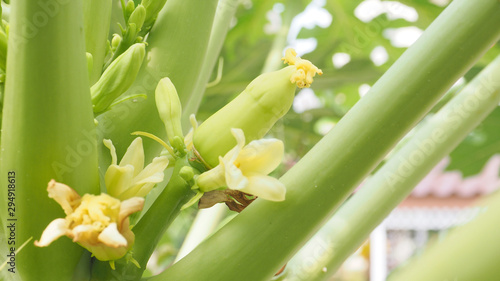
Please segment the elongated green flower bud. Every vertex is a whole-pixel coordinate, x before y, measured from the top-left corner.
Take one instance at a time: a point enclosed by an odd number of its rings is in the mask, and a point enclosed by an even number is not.
[[[291,65],[277,71],[263,74],[254,79],[240,95],[209,118],[195,131],[193,140],[195,149],[199,156],[208,166],[213,167],[218,164],[218,157],[224,155],[237,144],[231,132],[232,127],[242,129],[248,142],[262,138],[278,120],[286,114],[292,105],[294,97],[296,85],[301,88],[310,86],[313,75],[323,73],[309,61],[297,57],[294,49],[287,49],[284,60]]]
[[[111,43],[111,50],[114,51],[116,50],[122,40],[122,37],[118,34],[113,34],[113,35]]]
[[[141,4],[145,7],[146,11],[146,18],[144,24],[144,29],[146,32],[151,28],[155,21],[158,15],[158,14],[165,4],[167,0],[142,0]]]
[[[142,5],[138,5],[132,13],[128,21],[129,24],[133,24],[132,23],[136,25],[137,30],[140,30],[142,27],[144,23],[146,16],[146,10],[144,6]]]
[[[159,114],[162,121],[165,125],[166,130],[168,139],[171,144],[174,144],[174,140],[177,135],[181,140],[184,138],[182,130],[181,121],[182,109],[178,95],[175,87],[169,78],[165,77],[159,82],[155,91],[155,99]]]
[[[128,0],[126,4],[125,3],[124,11],[124,15],[128,23],[128,20],[135,9],[135,4],[133,0]]]
[[[91,92],[92,102],[94,106],[94,113],[98,114],[106,111],[113,101],[126,91],[133,83],[138,73],[145,55],[145,44],[141,43],[138,43],[133,45],[125,52],[110,64],[101,77],[98,82],[91,87]]]

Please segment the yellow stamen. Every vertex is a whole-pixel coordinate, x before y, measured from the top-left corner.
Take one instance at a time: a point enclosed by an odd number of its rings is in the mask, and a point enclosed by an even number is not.
[[[299,57],[294,49],[288,48],[285,52],[285,56],[281,59],[287,64],[295,66],[296,70],[294,74],[290,77],[290,81],[296,84],[299,88],[310,87],[311,84],[316,73],[322,75],[322,71],[309,61]]]

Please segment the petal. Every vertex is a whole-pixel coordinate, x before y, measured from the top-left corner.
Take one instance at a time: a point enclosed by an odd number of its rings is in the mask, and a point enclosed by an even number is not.
[[[122,193],[122,198],[119,199],[121,200],[125,200],[134,197],[146,197],[153,188],[154,187],[156,183],[152,182],[153,183],[146,183],[136,184],[131,187],[128,191],[123,194]]]
[[[282,161],[284,154],[284,146],[282,140],[272,139],[262,139],[253,141],[243,148],[236,160],[244,174],[259,174],[266,175],[273,171]]]
[[[235,138],[237,142],[237,146],[242,147],[245,145],[245,136],[243,130],[238,128],[233,128],[232,127],[231,132]]]
[[[164,171],[168,165],[169,161],[166,156],[161,156],[159,157],[155,157],[152,162],[141,171],[132,181],[137,184],[150,183],[150,182],[154,183],[158,183],[164,180]]]
[[[113,144],[111,140],[108,139],[104,139],[103,142],[105,146],[109,149],[110,149],[110,153],[112,158],[112,162],[111,163],[112,165],[116,165],[117,163],[117,158],[116,149]]]
[[[110,165],[106,172],[105,177],[105,184],[107,191],[107,193],[114,197],[118,198],[129,189],[131,183],[134,176],[134,168],[132,165],[120,166],[114,165]]]
[[[222,165],[222,157],[219,157],[220,164],[208,171],[203,173],[197,177],[196,182],[197,185],[202,192],[206,192],[210,191],[226,186],[225,173],[224,169]]]
[[[97,240],[98,232],[92,225],[78,225],[72,229],[70,234],[67,235],[73,238],[73,242],[81,242],[85,243],[94,244],[98,242]]]
[[[80,199],[80,195],[74,190],[70,187],[64,184],[56,182],[55,180],[51,180],[48,185],[47,189],[49,198],[53,198],[62,208],[67,216],[73,212],[73,207],[78,203],[78,199]]]
[[[118,230],[117,228],[117,224],[115,223],[111,223],[99,234],[98,239],[101,242],[107,245],[107,246],[115,248],[128,246],[127,245],[127,240],[121,234]]]
[[[232,162],[236,161],[237,158],[243,148],[245,144],[245,137],[244,132],[240,129],[238,129],[232,128],[231,131],[237,142],[237,145],[232,149],[228,152],[226,154],[223,159],[227,161],[228,162]]]
[[[143,209],[144,203],[144,198],[140,197],[135,197],[128,199],[121,202],[121,204],[118,221],[120,230],[124,220],[133,213],[134,213]]]
[[[248,183],[248,179],[243,175],[242,171],[231,162],[227,162],[224,160],[222,165],[225,171],[225,176],[227,187],[234,190],[241,190],[246,187],[247,187]]]
[[[51,222],[43,232],[41,237],[39,241],[34,242],[35,246],[41,247],[45,247],[49,245],[60,237],[66,235],[68,228],[67,230],[66,224],[66,220],[62,218],[58,218]]]
[[[130,144],[130,145],[127,150],[120,162],[119,166],[132,165],[134,168],[134,175],[136,175],[143,169],[144,165],[144,151],[142,142],[142,138],[138,137]]]
[[[267,176],[252,176],[248,178],[249,184],[244,188],[239,191],[241,191],[249,194],[254,195],[267,200],[274,201],[281,201],[285,200],[286,189],[283,183],[282,183],[277,179]]]

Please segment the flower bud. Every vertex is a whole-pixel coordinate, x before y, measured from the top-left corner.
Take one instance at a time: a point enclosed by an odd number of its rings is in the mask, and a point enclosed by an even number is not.
[[[128,1],[125,6],[124,13],[125,11],[125,18],[128,20],[135,9],[135,4],[133,0],[128,0]]]
[[[114,52],[119,45],[122,40],[122,37],[118,34],[114,34],[112,38],[111,44],[111,48],[113,52]]]
[[[145,7],[146,11],[146,18],[144,23],[144,27],[147,29],[151,28],[151,27],[155,21],[158,15],[158,14],[165,4],[167,0],[142,0],[141,4]]]
[[[104,72],[98,82],[95,83],[91,88],[92,103],[94,107],[94,113],[98,114],[106,111],[113,101],[126,91],[133,83],[139,71],[145,55],[145,44],[141,43],[138,43],[133,45],[110,64],[108,68]]]
[[[174,140],[177,135],[181,140],[184,139],[182,130],[181,121],[182,110],[179,98],[175,87],[169,78],[165,77],[159,82],[155,91],[155,99],[160,118],[165,125],[168,141],[169,139],[170,144],[174,144]]]
[[[280,70],[263,74],[254,79],[241,94],[201,124],[194,134],[193,141],[195,149],[202,161],[210,167],[217,166],[219,156],[223,156],[236,145],[236,141],[231,132],[231,128],[239,128],[243,130],[246,138],[249,142],[263,137],[279,119],[285,115],[292,106],[295,92],[295,86],[301,87],[309,87],[312,82],[312,77],[317,73],[323,73],[310,62],[297,57],[294,49],[288,49],[284,60],[291,65]]]
[[[188,166],[183,166],[179,172],[179,176],[187,182],[193,180],[195,173],[193,168]]]
[[[132,13],[128,21],[129,24],[133,24],[132,23],[136,25],[137,30],[140,30],[142,27],[144,23],[146,15],[146,10],[143,5],[138,5]]]

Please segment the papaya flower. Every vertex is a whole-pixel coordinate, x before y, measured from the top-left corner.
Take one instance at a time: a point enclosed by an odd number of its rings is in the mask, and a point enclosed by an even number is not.
[[[105,185],[107,189],[107,193],[116,198],[124,200],[134,197],[145,197],[157,183],[162,182],[164,178],[164,171],[168,165],[169,161],[167,156],[163,156],[155,157],[150,164],[144,167],[144,151],[141,138],[137,137],[131,144],[124,155],[119,164],[117,164],[117,159],[116,150],[111,140],[104,140],[104,145],[110,149],[112,161],[105,174]]]
[[[80,245],[89,251],[98,259],[102,261],[112,261],[122,257],[133,247],[135,236],[129,226],[129,216],[133,213],[142,210],[144,202],[144,198],[136,197],[121,201],[104,193],[99,195],[86,194],[81,197],[77,192],[67,185],[51,180],[48,185],[47,191],[49,197],[54,199],[62,208],[66,214],[66,218],[58,218],[51,222],[43,232],[39,241],[35,241],[35,245],[39,247],[46,247],[62,236],[67,236]]]
[[[240,129],[233,129],[230,130],[236,139],[237,144],[233,149],[226,153],[224,157],[219,157],[219,165],[208,171],[200,175],[196,180],[196,184],[201,192],[206,192],[227,187],[232,190],[236,190],[268,200],[275,201],[283,201],[285,198],[286,188],[279,180],[267,175],[271,172],[281,163],[284,153],[284,146],[282,141],[275,139],[265,139],[255,140],[246,145],[244,132]]]
[[[296,52],[291,48],[286,50],[284,58],[281,59],[290,66],[275,71],[261,74],[256,78],[234,99],[204,121],[194,133],[193,138],[194,150],[200,161],[206,164],[209,168],[218,165],[219,156],[224,155],[236,145],[235,139],[232,135],[231,128],[238,128],[242,129],[248,142],[260,139],[265,136],[275,123],[287,113],[293,104],[296,88],[310,87],[316,74],[321,75],[322,71],[309,61],[298,57]]]

